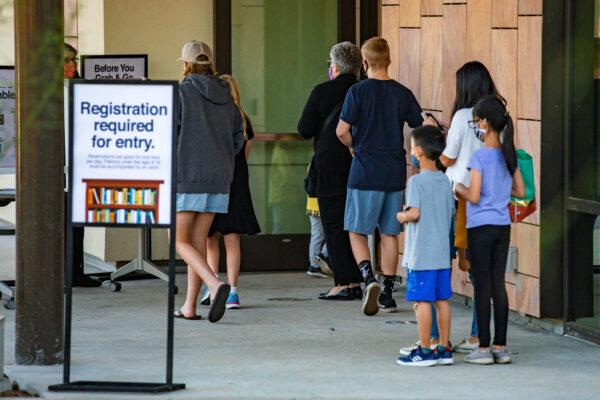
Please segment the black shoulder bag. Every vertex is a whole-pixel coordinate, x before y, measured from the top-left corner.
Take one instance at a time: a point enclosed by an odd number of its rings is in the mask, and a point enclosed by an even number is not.
[[[315,159],[316,153],[314,153],[308,167],[307,174],[304,180],[304,184],[306,193],[311,197],[317,197],[317,173],[315,163]],[[343,105],[343,101],[339,102],[327,117],[324,123],[320,137],[323,136],[327,128],[331,123],[332,121],[340,111]]]

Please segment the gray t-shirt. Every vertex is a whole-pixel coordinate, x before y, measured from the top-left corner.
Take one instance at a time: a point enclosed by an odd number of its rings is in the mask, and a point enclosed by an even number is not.
[[[402,265],[412,270],[436,270],[450,268],[450,235],[451,223],[454,213],[454,202],[451,182],[443,172],[423,171],[408,180],[406,203],[407,207],[420,209],[420,218],[415,222],[411,222],[405,225],[405,239],[404,254]]]

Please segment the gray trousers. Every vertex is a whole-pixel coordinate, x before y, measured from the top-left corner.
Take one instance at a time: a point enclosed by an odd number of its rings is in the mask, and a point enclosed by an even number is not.
[[[320,217],[311,216],[309,215],[311,226],[311,236],[309,248],[309,261],[310,265],[314,265],[314,259],[322,253],[326,258],[328,255],[323,228]]]

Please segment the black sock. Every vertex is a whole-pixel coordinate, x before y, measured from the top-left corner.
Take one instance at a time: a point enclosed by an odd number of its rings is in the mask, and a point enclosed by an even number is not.
[[[364,279],[366,279],[373,276],[372,265],[371,267],[371,262],[367,260],[366,260],[359,262],[359,268],[362,275]]]

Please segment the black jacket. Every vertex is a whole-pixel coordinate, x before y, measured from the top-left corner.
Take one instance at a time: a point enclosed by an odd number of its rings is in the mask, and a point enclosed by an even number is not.
[[[336,129],[339,119],[340,110],[323,133],[323,125],[328,116],[339,103],[343,103],[348,89],[357,82],[356,77],[351,74],[342,74],[333,80],[319,84],[313,89],[308,99],[297,127],[300,135],[306,139],[314,138],[315,160],[315,165],[317,173],[316,185],[318,197],[328,197],[346,195],[348,177],[352,160],[349,150],[336,136]]]

